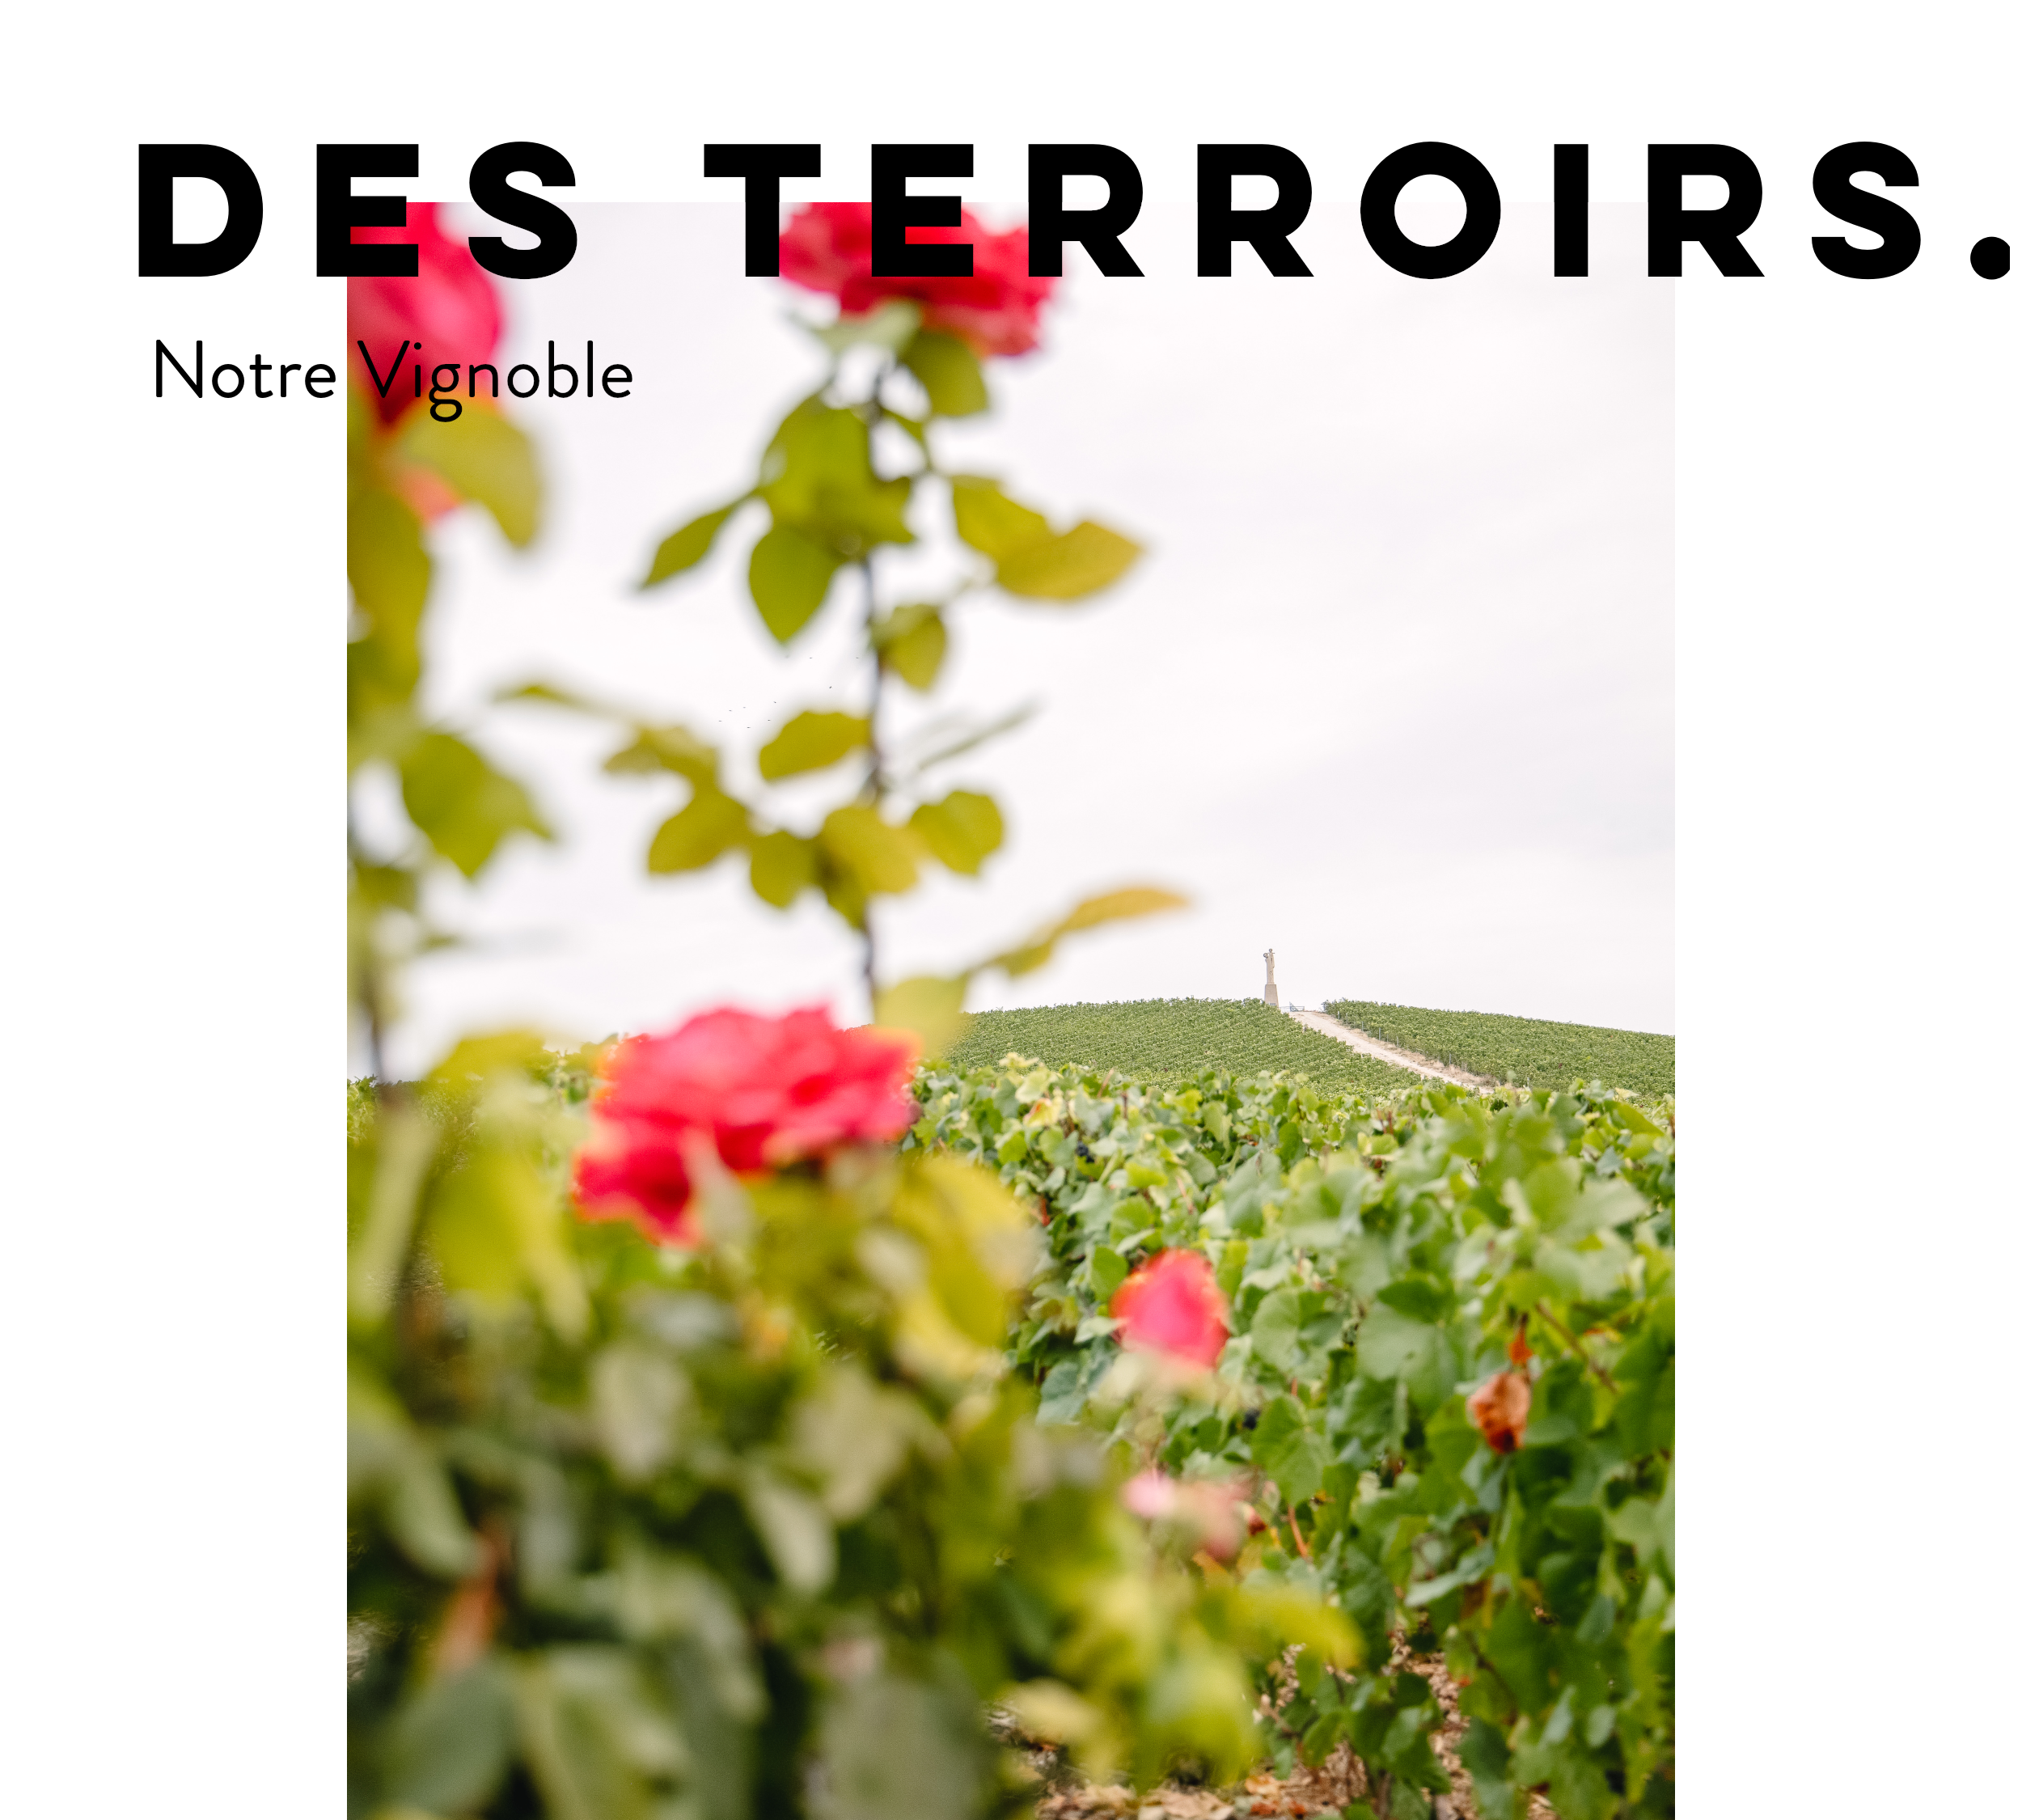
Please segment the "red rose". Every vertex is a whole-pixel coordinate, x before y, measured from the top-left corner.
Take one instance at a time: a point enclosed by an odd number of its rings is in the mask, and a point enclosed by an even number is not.
[[[1187,1250],[1163,1251],[1135,1272],[1118,1289],[1110,1304],[1125,1348],[1161,1352],[1208,1367],[1216,1362],[1228,1337],[1225,1301],[1206,1258]]]
[[[609,1056],[593,1110],[593,1134],[577,1159],[575,1190],[587,1218],[634,1218],[657,1239],[691,1242],[692,1161],[699,1145],[733,1171],[751,1173],[777,1169],[851,1143],[887,1141],[902,1136],[918,1115],[907,1086],[913,1046],[886,1031],[835,1029],[825,1010],[810,1008],[772,1018],[727,1008],[700,1014],[668,1035],[628,1039]]]
[[[814,203],[797,211],[780,238],[780,274],[797,286],[837,296],[844,316],[867,315],[889,298],[909,298],[922,306],[923,327],[958,336],[982,357],[1029,352],[1038,345],[1038,313],[1059,280],[1029,275],[1028,235],[1023,227],[991,235],[972,213],[964,210],[959,227],[913,227],[907,236],[912,243],[971,243],[973,275],[968,277],[886,277],[871,274],[871,206],[867,203]]]
[[[1532,1396],[1529,1378],[1521,1371],[1499,1372],[1470,1395],[1466,1404],[1470,1418],[1493,1450],[1506,1454],[1522,1445]]]
[[[402,364],[398,382],[382,397],[358,351],[357,341],[364,341],[382,380],[388,378],[404,341],[408,344],[407,359],[431,370],[436,364],[454,362],[463,367],[491,360],[501,335],[502,316],[493,280],[475,260],[465,242],[443,234],[434,203],[409,204],[404,226],[360,226],[353,231],[356,243],[409,242],[418,244],[418,272],[415,277],[353,277],[347,281],[349,353],[353,373],[383,422],[390,423],[417,403],[410,366]]]

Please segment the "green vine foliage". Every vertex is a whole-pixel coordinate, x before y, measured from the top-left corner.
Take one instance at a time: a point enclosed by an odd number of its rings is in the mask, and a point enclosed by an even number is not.
[[[1241,1585],[1304,1588],[1339,1604],[1369,1639],[1395,1638],[1397,1659],[1347,1676],[1301,1657],[1296,1693],[1278,1712],[1284,1767],[1348,1744],[1387,1790],[1390,1814],[1419,1816],[1449,1784],[1428,1741],[1439,1719],[1429,1684],[1404,1658],[1442,1652],[1471,1722],[1459,1749],[1485,1820],[1516,1820],[1537,1788],[1567,1820],[1670,1813],[1673,1802],[1674,1166],[1669,1112],[1580,1091],[1494,1099],[1428,1088],[1377,1111],[1294,1079],[1246,1084],[1211,1072],[1184,1086],[1147,1091],[1009,1056],[1002,1068],[929,1069],[917,1142],[985,1163],[1047,1223],[1048,1257],[1017,1330],[1013,1357],[1040,1397],[1040,1423],[1108,1422],[1145,1459],[1180,1478],[1248,1477],[1265,1524],[1232,1572]],[[1144,1255],[1174,1246],[1204,1251],[1230,1302],[1233,1335],[1218,1369],[1224,1393],[1146,1416],[1109,1393],[1119,1363],[1108,1299]],[[1531,1401],[1520,1445],[1498,1452],[1469,1418],[1468,1393],[1505,1369],[1525,1373]]]

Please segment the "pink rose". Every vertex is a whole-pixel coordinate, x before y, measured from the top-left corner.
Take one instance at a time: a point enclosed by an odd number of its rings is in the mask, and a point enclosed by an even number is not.
[[[1164,1251],[1132,1275],[1116,1291],[1110,1305],[1125,1348],[1161,1352],[1208,1367],[1216,1362],[1228,1337],[1226,1305],[1206,1258],[1190,1251]]]
[[[837,296],[844,316],[865,315],[888,298],[909,298],[922,307],[922,326],[961,337],[981,357],[1020,354],[1038,346],[1039,313],[1059,280],[1029,275],[1028,235],[1023,226],[991,235],[973,214],[964,210],[959,227],[911,227],[907,236],[912,243],[970,243],[974,248],[971,277],[898,277],[872,275],[871,208],[869,203],[814,203],[797,210],[780,237],[780,273],[802,288]]]
[[[1247,1507],[1242,1500],[1242,1488],[1231,1481],[1176,1479],[1154,1468],[1137,1473],[1122,1489],[1122,1501],[1129,1511],[1148,1522],[1165,1522],[1185,1532],[1194,1546],[1203,1549],[1217,1559],[1226,1560],[1236,1555],[1248,1532]]]
[[[404,226],[357,226],[352,236],[357,243],[407,242],[417,244],[419,267],[415,277],[353,277],[347,281],[349,353],[353,374],[383,422],[390,424],[417,404],[410,366],[402,363],[398,380],[382,399],[356,345],[363,340],[382,380],[388,378],[404,341],[408,344],[407,360],[431,370],[438,363],[455,362],[462,367],[492,360],[502,332],[502,315],[494,280],[476,262],[465,241],[446,235],[439,224],[436,203],[410,203]]]
[[[801,1009],[772,1018],[725,1007],[700,1014],[667,1035],[630,1039],[610,1055],[593,1108],[592,1134],[577,1158],[575,1183],[579,1205],[586,1218],[634,1218],[653,1238],[692,1243],[692,1158],[713,1157],[732,1171],[755,1175],[814,1158],[848,1144],[889,1142],[904,1134],[918,1115],[907,1083],[914,1049],[906,1039],[868,1029],[838,1030],[822,1009]]]

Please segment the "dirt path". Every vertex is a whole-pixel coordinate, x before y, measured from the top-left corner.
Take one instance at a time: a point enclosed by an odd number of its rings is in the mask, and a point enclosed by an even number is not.
[[[1428,1077],[1476,1088],[1491,1088],[1500,1084],[1492,1079],[1438,1062],[1381,1040],[1348,1026],[1324,1012],[1294,1009],[1286,1014],[1306,1027],[1341,1043],[1360,1053]]]

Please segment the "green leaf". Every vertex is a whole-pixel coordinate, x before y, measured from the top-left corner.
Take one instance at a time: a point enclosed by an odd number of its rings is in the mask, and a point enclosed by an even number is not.
[[[1131,918],[1187,906],[1187,899],[1155,887],[1133,887],[1084,900],[1060,921],[1040,931],[1022,945],[980,963],[978,967],[999,967],[1015,977],[1046,963],[1060,938],[1113,921]]]
[[[967,983],[965,977],[914,976],[878,992],[873,1020],[882,1026],[912,1031],[920,1040],[923,1056],[945,1056],[973,1020],[962,1009]]]
[[[753,1472],[743,1487],[745,1508],[783,1583],[803,1594],[819,1592],[833,1579],[836,1564],[835,1543],[830,1520],[819,1501],[799,1488],[763,1472]]]
[[[1250,1330],[1255,1356],[1282,1372],[1291,1372],[1297,1358],[1300,1344],[1301,1291],[1296,1286],[1287,1285],[1271,1291],[1258,1305]]]
[[[1436,1327],[1380,1303],[1363,1319],[1356,1335],[1356,1363],[1358,1371],[1381,1380],[1410,1375],[1431,1357],[1440,1339]]]
[[[1129,1275],[1130,1267],[1127,1259],[1109,1246],[1098,1245],[1091,1252],[1089,1260],[1089,1293],[1098,1305],[1106,1305]]]
[[[816,397],[804,401],[783,421],[762,463],[760,493],[772,511],[775,523],[791,526],[840,561],[856,561],[877,544],[913,541],[903,516],[912,485],[907,477],[880,480],[872,465],[869,426],[856,410],[830,407]]]
[[[354,491],[348,510],[347,571],[357,607],[370,628],[364,639],[353,642],[350,657],[354,713],[369,706],[407,700],[420,677],[419,624],[430,586],[431,562],[422,541],[421,520],[404,502],[379,488]]]
[[[922,693],[931,689],[946,654],[947,631],[940,608],[933,603],[915,603],[898,607],[873,624],[871,641],[886,669],[895,673],[913,689]]]
[[[1085,520],[1060,537],[1022,545],[998,560],[996,584],[1011,594],[1030,598],[1061,600],[1077,599],[1110,586],[1123,576],[1142,553],[1141,546],[1102,526]]]
[[[650,1820],[666,1812],[666,1784],[690,1770],[691,1758],[679,1728],[630,1652],[605,1645],[574,1644],[519,1658],[512,1683],[521,1748],[548,1820]]]
[[[895,895],[911,891],[917,881],[917,840],[909,832],[884,822],[874,809],[862,805],[849,805],[833,811],[825,819],[820,835],[821,844],[832,861],[857,882],[867,894]]]
[[[816,1745],[825,1775],[816,1814],[819,1820],[962,1820],[984,1809],[989,1751],[966,1687],[942,1687],[875,1671],[834,1687],[824,1703]]]
[[[1425,1275],[1416,1273],[1394,1280],[1379,1290],[1376,1298],[1381,1304],[1413,1319],[1429,1323],[1437,1323],[1451,1312],[1455,1297],[1450,1281],[1442,1282]]]
[[[658,546],[648,573],[639,584],[641,591],[653,588],[701,562],[708,555],[721,528],[746,501],[741,499],[725,506],[698,516],[666,536]]]
[[[669,725],[660,726],[637,726],[633,741],[607,759],[603,768],[610,773],[651,774],[664,771],[679,775],[698,786],[714,785],[717,773],[717,751],[682,726]]]
[[[423,734],[408,748],[400,761],[403,798],[409,818],[436,850],[467,878],[474,878],[489,861],[506,835],[518,829],[548,840],[552,836],[522,785],[496,771],[474,748],[452,735],[438,731]]]
[[[748,579],[751,593],[764,624],[780,645],[787,644],[806,625],[823,603],[831,581],[844,560],[789,523],[777,522],[755,543],[750,558]]]
[[[653,840],[647,858],[648,872],[658,874],[698,870],[711,864],[729,849],[744,845],[749,836],[748,815],[742,805],[713,786],[699,787],[689,803],[662,825]]]
[[[902,363],[914,373],[926,391],[933,414],[945,417],[967,417],[988,409],[990,400],[980,362],[969,345],[957,336],[924,329],[914,336],[901,358]]]
[[[815,843],[781,829],[755,837],[751,843],[751,884],[755,893],[764,901],[782,910],[790,906],[802,891],[816,883],[819,874],[819,849]]]
[[[918,833],[933,857],[951,870],[969,875],[979,874],[983,861],[1001,845],[1004,836],[1003,818],[991,797],[977,793],[957,789],[938,802],[921,804],[910,819],[909,826]]]
[[[866,314],[840,316],[834,324],[819,328],[805,324],[812,334],[833,353],[840,353],[855,345],[873,345],[895,353],[906,345],[916,332],[922,313],[920,306],[907,298],[887,298]]]
[[[1289,1506],[1305,1502],[1322,1488],[1325,1471],[1332,1462],[1322,1437],[1308,1428],[1303,1411],[1293,1399],[1281,1395],[1266,1407],[1251,1437],[1251,1454],[1258,1467],[1277,1484],[1282,1497]]]
[[[489,1801],[502,1780],[510,1758],[514,1723],[509,1681],[496,1661],[484,1658],[452,1677],[425,1684],[396,1715],[383,1742],[381,1762],[383,1797],[389,1803],[448,1814],[476,1811]]]
[[[1043,514],[1009,498],[995,480],[959,474],[950,477],[950,489],[958,535],[971,548],[999,562],[1024,546],[1050,540],[1052,535]]]
[[[848,713],[807,710],[793,716],[758,753],[760,775],[767,782],[826,768],[869,743],[870,724],[865,717]]]
[[[1518,1792],[1509,1780],[1510,1752],[1501,1733],[1478,1716],[1472,1720],[1456,1748],[1461,1762],[1472,1780],[1476,1806],[1483,1820],[1518,1820]],[[1526,1810],[1529,1804],[1526,1795],[1522,1804]]]
[[[437,474],[462,498],[484,506],[510,542],[522,548],[532,540],[538,527],[542,487],[534,446],[525,433],[498,411],[472,407],[446,423],[425,412],[412,412],[400,436],[400,454],[407,459]]]

